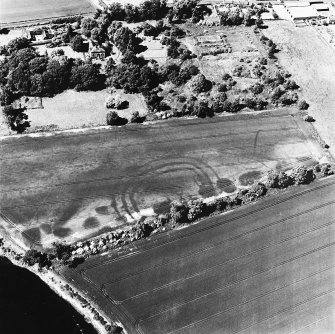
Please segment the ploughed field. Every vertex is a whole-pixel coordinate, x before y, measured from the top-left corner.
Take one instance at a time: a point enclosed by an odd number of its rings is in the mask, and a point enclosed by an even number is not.
[[[320,149],[308,136],[305,122],[283,112],[279,114],[242,115],[209,119],[175,120],[144,125],[128,125],[124,127],[78,132],[3,138],[0,143],[0,211],[4,219],[2,225],[19,237],[21,233],[29,242],[41,242],[44,246],[60,239],[70,242],[129,225],[141,216],[164,213],[169,207],[169,202],[176,199],[205,198],[220,194],[228,194],[259,179],[264,171],[271,169],[283,169],[304,163],[308,164],[321,155]]]
[[[28,22],[32,22],[64,16],[78,15],[79,14],[93,13],[95,9],[89,0],[60,0],[56,1],[50,0],[1,0],[0,5],[0,24],[8,25]]]
[[[301,186],[225,214],[206,219],[185,229],[151,237],[151,239],[133,244],[131,249],[93,257],[75,269],[65,269],[64,275],[89,296],[108,314],[119,319],[130,333],[156,334],[173,333],[191,334],[254,333],[299,333],[303,334],[318,333],[335,333],[335,178],[331,177],[305,186]]]

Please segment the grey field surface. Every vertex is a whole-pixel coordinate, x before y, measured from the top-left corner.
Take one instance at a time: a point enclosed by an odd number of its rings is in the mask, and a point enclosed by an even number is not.
[[[334,333],[335,271],[335,178],[331,177],[306,186],[296,187],[290,191],[272,197],[229,213],[204,220],[198,224],[185,229],[154,237],[149,242],[134,244],[130,250],[90,259],[76,269],[66,269],[64,274],[79,287],[90,294],[104,311],[116,314],[122,321],[129,333],[159,334],[170,333],[210,334],[221,333],[288,333]]]
[[[0,24],[9,25],[14,23],[33,22],[49,18],[64,16],[77,15],[83,13],[92,13],[96,10],[92,5],[89,0],[73,0],[69,1],[65,0],[57,0],[57,7],[51,0],[0,0]]]
[[[227,117],[205,120],[178,120],[140,126],[129,126],[107,130],[78,133],[64,133],[46,136],[2,139],[0,151],[0,211],[31,240],[47,245],[58,239],[70,241],[89,236],[93,233],[102,233],[131,223],[131,219],[144,209],[150,209],[158,214],[165,211],[170,200],[215,196],[223,192],[232,193],[238,186],[250,184],[268,169],[285,169],[301,163],[309,164],[322,155],[322,151],[302,128],[306,123],[288,114],[270,115]]]

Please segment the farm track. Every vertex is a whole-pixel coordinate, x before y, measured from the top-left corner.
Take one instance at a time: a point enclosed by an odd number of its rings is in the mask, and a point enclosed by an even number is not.
[[[333,332],[334,322],[330,319],[335,304],[334,267],[335,228],[334,224],[335,208],[334,202],[335,186],[334,177],[305,187],[292,189],[292,193],[284,193],[224,215],[206,219],[199,224],[165,235],[154,236],[151,240],[135,243],[131,251],[122,256],[113,252],[107,256],[90,259],[75,271],[67,269],[66,276],[74,279],[75,284],[94,296],[96,301],[105,311],[117,313],[130,333],[193,333],[288,333],[312,333],[314,328],[326,327]]]

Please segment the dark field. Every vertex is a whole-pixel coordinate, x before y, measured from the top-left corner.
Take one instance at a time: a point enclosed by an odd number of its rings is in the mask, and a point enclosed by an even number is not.
[[[91,4],[89,0],[60,0],[56,1],[48,0],[0,0],[0,24],[5,24],[29,22],[37,21],[55,17],[77,15],[83,13],[92,13],[96,10]]]
[[[187,199],[213,196],[222,193],[232,193],[239,187],[251,184],[269,169],[285,169],[297,164],[310,163],[322,153],[320,149],[301,129],[305,124],[296,117],[282,113],[278,116],[270,115],[227,117],[209,119],[177,120],[141,126],[132,126],[80,133],[65,133],[36,137],[6,138],[0,142],[0,211],[31,239],[47,244],[59,238],[71,241],[127,225],[140,216],[165,212],[171,200],[182,198]]]
[[[1,314],[0,319],[0,334],[16,334],[20,333],[35,334],[98,334],[91,324],[86,323],[85,318],[78,313],[70,304],[59,296],[52,290],[37,276],[25,268],[21,268],[13,265],[9,260],[0,256],[0,310]]]
[[[335,333],[335,327],[335,180],[333,177],[305,186],[297,187],[292,190],[223,215],[207,219],[186,229],[154,237],[149,241],[135,244],[130,252],[116,253],[89,259],[75,270],[66,269],[65,276],[92,297],[103,310],[122,321],[129,333],[157,334],[172,333],[192,334],[237,333],[273,333],[288,334]]]

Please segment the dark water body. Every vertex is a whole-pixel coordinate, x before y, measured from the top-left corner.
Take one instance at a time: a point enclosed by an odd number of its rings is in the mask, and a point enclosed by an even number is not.
[[[26,269],[15,266],[7,259],[0,256],[0,334],[97,334],[92,325],[86,323],[83,317],[77,313],[75,309],[51,290],[46,284],[35,275]]]

